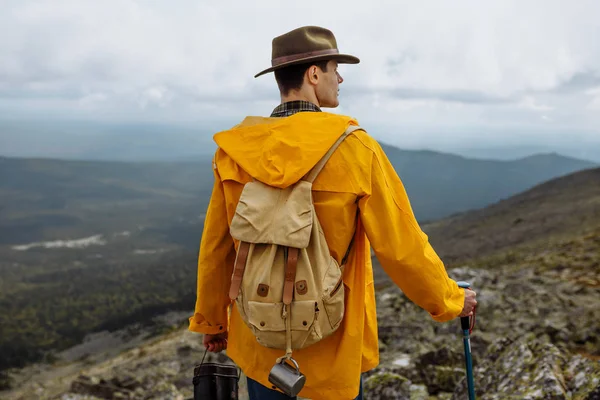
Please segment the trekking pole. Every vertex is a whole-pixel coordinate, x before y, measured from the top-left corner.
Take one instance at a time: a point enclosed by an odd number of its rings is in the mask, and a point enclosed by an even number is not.
[[[475,400],[474,384],[472,362],[471,351],[470,334],[474,326],[474,318],[475,314],[473,314],[473,326],[471,323],[471,317],[461,317],[461,326],[463,333],[463,339],[465,358],[469,400]],[[457,282],[458,286],[465,289],[470,289],[470,284],[467,282],[460,281],[462,282]],[[472,311],[475,313],[475,310]]]

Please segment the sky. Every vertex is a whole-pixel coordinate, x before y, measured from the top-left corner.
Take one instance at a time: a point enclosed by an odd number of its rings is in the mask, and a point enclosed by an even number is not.
[[[374,137],[401,147],[493,154],[495,149],[514,148],[537,150],[548,149],[600,160],[600,44],[600,3],[594,0],[562,1],[549,0],[513,1],[323,1],[315,2],[263,1],[54,0],[50,1],[3,0],[0,16],[0,120],[31,121],[77,120],[115,123],[124,122],[178,124],[216,131],[228,128],[247,115],[268,115],[280,98],[272,73],[254,79],[256,73],[270,66],[272,38],[303,25],[319,25],[334,32],[340,51],[361,58],[359,65],[341,65],[340,108],[324,110],[352,116]]]

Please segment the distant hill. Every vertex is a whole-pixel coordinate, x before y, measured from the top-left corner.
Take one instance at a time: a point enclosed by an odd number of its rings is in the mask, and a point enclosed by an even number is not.
[[[523,191],[539,183],[580,170],[596,166],[592,162],[566,157],[553,153],[536,155],[512,161],[480,160],[430,151],[407,151],[383,144],[382,146],[407,189],[415,214],[420,221],[435,220],[456,213],[483,207]]]
[[[437,251],[447,263],[457,263],[470,259],[479,258],[503,251],[512,250],[517,247],[543,245],[555,240],[584,234],[588,231],[600,228],[600,167],[576,172],[538,185],[513,197],[498,202],[486,208],[475,210],[423,225],[423,227]]]
[[[130,162],[0,158],[0,244],[17,244],[46,240],[85,237],[97,234],[129,229],[132,225],[157,226],[163,231],[178,232],[176,219],[192,221],[204,212],[213,184],[210,156],[200,156],[193,161],[179,162]],[[594,165],[590,162],[564,157],[554,154],[534,156],[514,161],[497,161],[475,160],[453,155],[428,151],[407,151],[383,144],[385,150],[405,185],[415,212],[420,221],[434,220],[467,210],[482,207],[517,193],[543,181]],[[184,237],[180,232],[176,234],[178,241]]]
[[[141,226],[165,230],[175,223],[183,225],[196,221],[204,213],[212,188],[213,180],[210,157],[206,157],[201,161],[186,163],[77,161],[39,159],[17,159],[0,157],[0,245],[24,243],[48,240],[76,238],[127,230]],[[196,231],[192,242],[196,244],[200,232]]]

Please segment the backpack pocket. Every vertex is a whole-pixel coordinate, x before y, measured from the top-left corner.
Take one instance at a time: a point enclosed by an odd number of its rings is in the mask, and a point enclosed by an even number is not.
[[[324,291],[322,299],[323,306],[329,322],[330,333],[337,329],[344,315],[344,304],[345,290],[342,270],[337,262],[334,258],[330,257],[330,262],[326,272],[323,278],[323,287]],[[325,331],[323,336],[326,336]]]
[[[339,280],[329,293],[323,298],[323,303],[332,332],[333,331],[337,330],[344,316],[345,287],[341,275]]]
[[[253,301],[248,301],[248,322],[258,341],[263,346],[280,349],[285,349],[286,345],[286,332],[285,321],[282,317],[283,303],[265,303]],[[297,349],[302,348],[309,336],[313,336],[314,325],[316,309],[315,308],[315,302],[311,300],[304,301],[293,301],[291,305],[291,320],[292,348]]]

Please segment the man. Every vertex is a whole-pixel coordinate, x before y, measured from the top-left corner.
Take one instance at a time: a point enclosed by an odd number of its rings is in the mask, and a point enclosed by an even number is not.
[[[281,104],[274,109],[270,117],[249,117],[232,129],[216,134],[214,138],[218,145],[213,164],[215,182],[205,221],[198,264],[197,298],[194,316],[190,317],[190,330],[204,334],[204,344],[209,351],[219,352],[227,348],[229,357],[243,370],[248,379],[248,389],[251,400],[290,399],[269,383],[268,374],[281,351],[261,346],[241,318],[235,304],[228,315],[229,298],[228,293],[238,244],[230,237],[229,228],[244,184],[255,179],[272,186],[283,188],[295,183],[309,171],[348,127],[359,123],[350,117],[324,112],[320,109],[338,107],[339,84],[343,82],[337,64],[360,62],[356,57],[339,53],[334,35],[327,29],[307,25],[273,39],[272,47],[272,66],[256,75],[274,72],[281,94]],[[471,315],[476,302],[474,291],[460,289],[448,276],[444,266],[418,225],[401,181],[378,143],[363,130],[356,130],[345,139],[331,157],[313,184],[313,202],[332,256],[340,262],[350,249],[342,281],[346,291],[344,320],[334,334],[304,349],[294,351],[294,358],[302,367],[307,381],[299,396],[315,399],[362,399],[361,373],[374,368],[379,361],[375,298],[370,250],[371,246],[385,271],[412,301],[429,312],[434,321],[445,322],[460,316]]]

